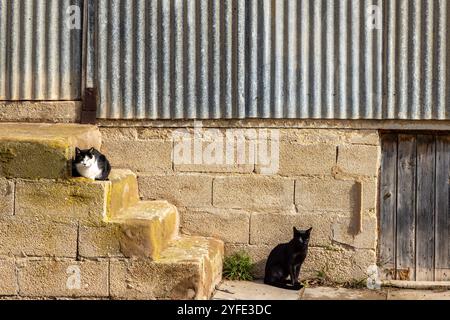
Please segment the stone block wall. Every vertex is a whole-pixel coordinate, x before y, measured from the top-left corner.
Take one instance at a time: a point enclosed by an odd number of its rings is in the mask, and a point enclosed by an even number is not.
[[[381,149],[377,130],[279,128],[279,169],[274,175],[262,174],[258,163],[207,164],[197,163],[184,164],[174,163],[175,133],[182,128],[174,127],[116,127],[109,125],[101,128],[104,151],[115,167],[133,169],[138,175],[140,198],[147,200],[165,199],[177,206],[181,215],[181,229],[183,233],[215,237],[224,240],[226,255],[241,250],[247,251],[256,263],[256,276],[262,276],[266,257],[276,244],[290,240],[293,225],[302,228],[313,227],[310,253],[303,270],[303,277],[315,277],[321,272],[338,282],[364,279],[368,267],[376,262],[377,226],[377,185]],[[201,146],[205,146],[210,141],[205,134],[196,135]],[[246,137],[245,148],[256,148],[251,138]],[[225,135],[224,128],[214,128]],[[183,129],[190,133],[194,128]],[[196,133],[192,133],[193,140]]]

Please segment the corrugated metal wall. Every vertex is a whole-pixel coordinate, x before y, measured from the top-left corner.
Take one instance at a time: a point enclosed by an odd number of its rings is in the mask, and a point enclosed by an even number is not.
[[[100,0],[98,7],[98,59],[97,72],[100,96],[100,118],[149,118],[153,119],[184,118],[244,118],[249,117],[272,118],[380,118],[382,114],[381,78],[382,33],[363,28],[368,1],[343,1],[225,0],[221,1],[199,0],[156,0],[152,1]]]
[[[423,119],[449,119],[448,35],[449,25],[447,0],[240,0],[133,0],[98,0],[97,63],[96,73],[100,95],[99,118],[139,118],[162,119],[197,118],[201,119],[222,118]],[[365,26],[372,13],[370,5],[377,5],[383,13],[383,30],[371,30]]]
[[[448,45],[450,22],[449,0],[147,0],[85,0],[89,4],[86,59],[86,85],[99,87],[99,118],[145,119],[287,118],[344,119],[450,119],[450,49]],[[83,0],[0,0],[0,100],[76,100],[80,98],[82,71],[82,30],[67,30],[66,11],[69,5],[82,5]],[[365,26],[371,19],[370,5],[377,5],[383,13],[382,30],[370,30]]]
[[[450,119],[450,47],[447,43],[450,39],[450,17],[449,13],[450,7],[450,0],[391,0],[386,2],[387,9],[385,13],[386,34],[385,39],[385,86],[386,100],[384,106],[383,118],[416,119]]]
[[[75,100],[80,99],[81,77],[82,30],[69,30],[66,21],[67,16],[66,11],[70,5],[78,5],[81,9],[83,0],[0,0],[0,100]]]

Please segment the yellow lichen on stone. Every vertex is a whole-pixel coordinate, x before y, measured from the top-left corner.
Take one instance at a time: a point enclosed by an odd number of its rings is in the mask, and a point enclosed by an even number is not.
[[[128,208],[133,206],[138,203],[139,199],[137,179],[136,175],[130,170],[115,169],[111,171],[109,179],[111,186],[107,195],[107,218],[113,218],[119,216],[122,212]]]
[[[134,256],[158,259],[161,252],[175,236],[178,230],[178,213],[175,207],[164,201],[149,201],[145,202],[141,202],[125,211],[118,217],[108,221],[112,223],[119,224],[122,230],[122,235],[120,241],[122,253],[129,258]]]
[[[71,173],[70,166],[70,161],[73,156],[75,147],[88,147],[92,146],[100,148],[101,140],[99,132],[95,127],[79,125],[53,125],[14,123],[5,123],[0,126],[0,175],[9,178],[23,178],[34,179],[45,178],[54,179],[70,177]]]

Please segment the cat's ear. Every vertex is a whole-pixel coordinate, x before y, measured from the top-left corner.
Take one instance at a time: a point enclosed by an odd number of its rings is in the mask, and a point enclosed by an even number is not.
[[[295,237],[300,235],[300,231],[294,226],[293,228],[293,232],[294,236]]]
[[[306,231],[305,233],[307,233],[305,234],[309,236],[313,228],[312,227],[307,230]]]
[[[92,154],[93,154],[95,149],[93,147],[89,149],[89,153]]]
[[[75,150],[77,155],[81,153],[81,150],[77,147],[76,146],[76,150]]]

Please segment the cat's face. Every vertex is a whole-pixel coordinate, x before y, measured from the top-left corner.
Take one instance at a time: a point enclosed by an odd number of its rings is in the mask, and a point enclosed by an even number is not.
[[[80,150],[79,148],[76,148],[75,163],[78,164],[85,166],[83,167],[88,167],[92,166],[95,162],[94,150],[93,148],[84,150]]]
[[[299,230],[295,227],[293,227],[294,237],[295,241],[297,241],[300,246],[304,247],[308,246],[311,232],[312,231],[312,227],[307,230]]]

